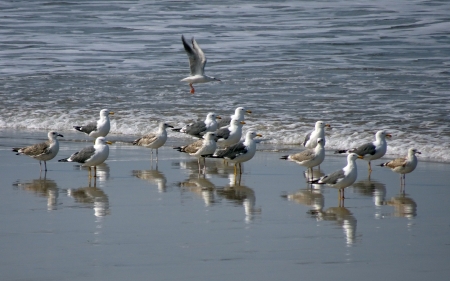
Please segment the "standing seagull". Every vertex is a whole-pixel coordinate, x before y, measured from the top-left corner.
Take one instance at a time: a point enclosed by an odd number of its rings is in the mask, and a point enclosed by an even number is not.
[[[381,130],[376,133],[375,137],[375,141],[370,143],[366,143],[356,148],[351,149],[347,150],[338,150],[334,153],[355,153],[358,155],[363,156],[366,161],[368,161],[369,173],[370,176],[371,170],[371,160],[375,160],[380,158],[384,156],[387,150],[387,146],[386,137],[392,137],[392,135],[383,130]]]
[[[242,136],[242,128],[244,124],[247,124],[243,121],[239,121],[234,119],[232,119],[229,125],[229,126],[221,128],[216,131],[216,138],[218,139],[222,139],[224,140],[219,143],[225,147],[232,145],[233,145],[239,142]]]
[[[203,52],[193,37],[192,40],[192,48],[186,40],[182,34],[181,39],[185,50],[187,54],[189,59],[190,71],[190,76],[183,79],[180,81],[188,82],[191,89],[189,93],[194,94],[195,90],[193,86],[194,83],[203,83],[213,81],[221,81],[221,80],[208,76],[204,74],[204,70],[207,60]]]
[[[169,128],[173,128],[174,127],[164,122],[160,122],[158,131],[156,133],[152,133],[145,135],[144,136],[133,141],[133,145],[143,146],[146,147],[151,148],[151,158],[153,161],[153,149],[156,149],[156,160],[158,160],[158,148],[162,147],[166,142],[167,140],[167,133],[166,128],[171,127]]]
[[[248,161],[253,158],[256,152],[256,142],[254,139],[256,136],[261,137],[263,136],[253,131],[248,131],[244,142],[240,142],[234,145],[222,150],[217,151],[214,155],[208,155],[208,157],[215,158],[222,158],[230,162],[235,163],[234,170],[235,174],[237,174],[237,165],[239,165],[240,174],[242,174],[241,163]]]
[[[73,126],[76,130],[82,132],[95,139],[99,137],[104,137],[109,133],[110,129],[110,122],[109,115],[114,115],[114,112],[111,112],[107,109],[102,109],[100,112],[100,118],[98,121],[89,123],[89,124],[82,126]]]
[[[47,171],[46,162],[52,159],[56,156],[59,151],[59,142],[57,136],[62,137],[64,136],[54,131],[50,131],[48,134],[48,141],[21,148],[12,148],[12,151],[17,152],[16,156],[17,155],[23,154],[33,158],[39,160],[40,168],[42,172],[41,161],[44,161],[45,171]]]
[[[225,127],[223,126],[228,126],[233,119],[240,121],[244,121],[244,114],[246,113],[251,114],[252,112],[251,110],[247,110],[243,107],[237,107],[234,114],[228,117],[222,117],[218,122],[218,128]]]
[[[198,138],[203,138],[204,134],[207,132],[213,132],[217,130],[218,129],[218,125],[216,119],[220,119],[221,117],[216,115],[215,113],[210,112],[204,121],[199,121],[192,123],[188,124],[185,126],[181,128],[175,128],[171,130],[187,134]]]
[[[112,144],[110,141],[106,141],[106,137],[98,137],[95,142],[95,145],[86,147],[79,151],[72,154],[70,157],[58,160],[58,162],[75,162],[80,163],[84,166],[87,166],[89,169],[89,177],[91,177],[91,171],[90,167],[94,166],[94,177],[96,177],[96,167],[104,162],[108,158],[109,154],[109,148],[108,144]]]
[[[379,166],[383,167],[387,167],[391,169],[393,171],[402,175],[400,177],[401,181],[401,186],[405,186],[405,174],[411,172],[416,168],[418,161],[416,154],[422,154],[417,149],[411,148],[408,151],[408,155],[405,157],[395,159],[385,163],[380,164]]]
[[[320,138],[317,141],[317,146],[313,149],[305,150],[301,152],[296,154],[286,155],[281,157],[280,159],[293,161],[301,165],[307,167],[311,172],[309,173],[312,177],[313,173],[312,168],[319,165],[323,162],[325,158],[324,139]],[[313,181],[310,178],[309,181]]]
[[[317,121],[315,124],[315,129],[306,135],[303,144],[304,147],[309,148],[315,148],[317,144],[317,140],[320,138],[323,139],[323,144],[325,147],[325,133],[324,128],[327,127],[331,128],[330,124],[326,124],[322,121]]]
[[[180,152],[184,152],[189,154],[198,158],[199,174],[201,170],[201,166],[200,159],[203,158],[203,171],[206,172],[206,161],[204,155],[212,155],[215,151],[217,147],[216,140],[216,134],[213,132],[207,132],[203,140],[199,140],[195,142],[185,146],[177,147],[173,147]]]
[[[355,162],[357,158],[363,159],[363,157],[354,153],[350,153],[347,157],[347,165],[343,168],[328,175],[321,177],[316,183],[323,184],[327,184],[335,188],[339,188],[339,195],[340,199],[344,199],[344,188],[345,188],[351,185],[356,181],[357,177],[357,166]],[[342,195],[340,194],[342,190]]]

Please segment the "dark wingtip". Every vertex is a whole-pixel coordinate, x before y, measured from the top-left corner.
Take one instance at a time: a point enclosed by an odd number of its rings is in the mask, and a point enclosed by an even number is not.
[[[280,159],[285,160],[287,160],[289,156],[290,155],[283,155],[285,156],[281,156]]]
[[[348,151],[346,150],[337,150],[333,153],[336,154],[340,154],[345,153]]]
[[[170,130],[174,131],[179,132],[181,132],[179,131],[183,128],[174,128]]]
[[[68,162],[67,159],[69,158],[66,158],[58,160],[58,162]]]
[[[78,131],[81,131],[81,126],[73,126],[74,129]]]
[[[19,152],[17,151],[21,148],[12,148],[13,153],[14,152]],[[18,155],[18,154],[17,153],[17,155]]]

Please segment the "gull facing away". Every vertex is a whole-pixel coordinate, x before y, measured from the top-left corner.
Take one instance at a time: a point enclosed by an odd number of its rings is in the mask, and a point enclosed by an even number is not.
[[[151,158],[153,161],[153,149],[156,149],[156,160],[158,160],[158,148],[162,147],[166,142],[167,140],[167,133],[166,128],[172,128],[174,127],[164,122],[160,122],[159,125],[158,130],[156,133],[152,133],[145,135],[144,136],[133,141],[133,145],[136,145],[151,148]]]
[[[79,163],[83,166],[89,167],[89,177],[91,177],[91,171],[90,167],[94,166],[94,177],[96,177],[96,167],[104,162],[108,158],[109,154],[109,148],[108,144],[113,144],[109,141],[107,141],[105,137],[98,137],[96,140],[94,145],[86,147],[79,151],[72,154],[70,157],[58,160],[58,162],[75,162]]]
[[[75,130],[82,132],[95,139],[99,137],[106,137],[110,130],[110,122],[109,115],[114,115],[114,112],[112,112],[107,109],[102,109],[100,112],[100,118],[98,121],[89,123],[87,125],[81,126],[73,126]]]
[[[242,128],[244,124],[247,124],[243,121],[239,121],[234,119],[232,119],[229,126],[218,129],[215,133],[216,133],[216,138],[218,139],[222,139],[222,141],[218,144],[220,144],[225,147],[227,147],[235,144],[239,142],[242,136]]]
[[[193,86],[194,83],[204,83],[212,81],[221,81],[219,79],[205,75],[204,71],[207,60],[203,52],[193,37],[191,40],[192,42],[192,46],[187,42],[183,35],[182,35],[181,39],[185,50],[187,54],[189,59],[190,71],[190,75],[180,81],[189,83],[190,89],[191,87],[190,93],[193,94],[196,92]]]
[[[386,137],[392,137],[392,135],[388,133],[384,130],[379,130],[375,135],[375,142],[366,143],[356,148],[351,149],[347,150],[339,150],[335,151],[335,154],[339,153],[356,153],[356,154],[364,157],[364,160],[368,161],[369,175],[372,170],[371,167],[371,161],[378,159],[384,156],[387,150],[387,146]]]
[[[209,155],[204,155],[211,158],[222,158],[230,162],[235,163],[234,168],[234,173],[237,174],[237,166],[239,165],[240,174],[242,174],[241,163],[248,161],[253,158],[256,152],[256,144],[257,142],[253,139],[256,137],[262,137],[262,135],[257,133],[253,131],[248,131],[246,135],[245,141],[241,142],[222,150],[218,150],[216,153]]]
[[[247,110],[243,107],[237,107],[234,114],[228,117],[222,117],[218,122],[218,127],[221,128],[227,126],[229,126],[230,122],[234,119],[240,121],[244,121],[244,117],[245,113],[251,114],[252,112],[251,110]]]
[[[357,177],[357,166],[355,162],[357,158],[363,159],[363,157],[354,153],[350,153],[347,157],[347,165],[343,168],[332,173],[324,176],[319,179],[316,183],[321,184],[326,184],[335,188],[339,188],[339,195],[340,199],[344,199],[344,188],[345,188],[351,185],[356,181]],[[342,191],[342,196],[341,194]]]
[[[204,134],[207,132],[213,132],[217,130],[218,129],[218,125],[216,119],[220,119],[221,117],[216,115],[215,113],[210,112],[209,114],[208,112],[206,119],[203,121],[199,121],[188,124],[181,128],[175,128],[171,130],[183,133],[199,138],[203,138]]]
[[[319,165],[323,162],[325,158],[324,139],[318,137],[316,148],[312,149],[305,150],[299,153],[288,155],[283,156],[279,159],[293,161],[305,167],[311,172],[307,174],[313,176],[312,168]],[[312,181],[312,179],[308,179],[308,181]]]
[[[54,131],[50,131],[48,134],[48,141],[21,148],[12,148],[12,152],[17,152],[16,156],[22,154],[33,158],[39,161],[40,166],[40,170],[42,172],[41,161],[44,161],[45,171],[47,171],[46,162],[54,158],[58,154],[59,150],[59,142],[57,136],[62,137],[64,136]]]
[[[216,138],[216,134],[213,132],[207,132],[205,135],[203,140],[199,140],[195,142],[185,146],[175,147],[174,148],[181,152],[187,153],[198,158],[199,174],[202,169],[200,161],[203,157],[203,171],[206,172],[206,160],[204,155],[212,155],[215,151],[217,147]]]
[[[317,121],[315,124],[315,129],[306,135],[303,144],[304,147],[309,148],[311,149],[316,147],[317,143],[317,141],[319,138],[323,139],[323,144],[325,147],[325,127],[331,128],[330,124],[326,124],[322,121]]]
[[[417,149],[411,148],[408,151],[408,155],[405,157],[397,158],[388,162],[383,163],[378,166],[384,167],[388,167],[393,171],[400,174],[401,186],[405,186],[405,174],[408,173],[412,172],[416,168],[418,161],[416,154],[422,154]]]

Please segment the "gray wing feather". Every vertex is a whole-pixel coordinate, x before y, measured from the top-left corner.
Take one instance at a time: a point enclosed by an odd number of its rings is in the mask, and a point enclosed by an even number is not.
[[[231,117],[222,117],[222,119],[217,120],[218,126],[218,128],[225,127],[223,126],[227,126],[229,125],[231,121]]]
[[[207,130],[206,125],[204,122],[205,121],[201,121],[190,124],[189,126],[186,126],[185,133],[195,137],[202,138],[202,134],[201,133]]]
[[[81,132],[83,132],[87,134],[91,134],[90,133],[97,130],[97,123],[96,123],[93,122],[83,126],[74,126],[75,129]]]
[[[199,74],[203,75],[204,71],[204,66],[206,63],[206,59],[202,51],[194,39],[193,37],[192,40],[192,48],[190,45],[186,40],[182,34],[182,40],[184,48],[188,56],[190,65],[190,72],[191,76],[197,75]]]
[[[348,151],[351,152],[352,152],[357,154],[361,156],[367,155],[368,154],[373,155],[376,153],[376,149],[375,145],[372,144],[374,143],[367,143],[362,145],[357,148],[355,148],[351,150]]]
[[[245,154],[247,151],[247,149],[243,142],[240,142],[236,144],[225,149],[217,151],[214,155],[218,158],[227,158],[232,160],[233,159],[242,154]]]
[[[224,128],[222,128],[218,130],[215,132],[217,140],[218,139],[222,138],[227,140],[230,135],[230,131],[228,127]]]
[[[321,178],[319,182],[329,184],[335,184],[340,180],[346,177],[345,176],[344,170],[341,169],[341,170],[336,171],[329,175],[327,175]]]
[[[75,153],[70,156],[69,159],[73,162],[84,163],[95,154],[95,149],[93,146],[89,146],[89,147],[84,148],[78,152]]]

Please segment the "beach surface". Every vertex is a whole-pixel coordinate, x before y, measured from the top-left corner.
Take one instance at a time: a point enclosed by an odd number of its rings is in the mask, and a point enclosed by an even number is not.
[[[388,169],[375,166],[388,158],[374,161],[372,174],[369,180],[366,161],[358,160],[358,179],[354,185],[346,189],[344,204],[339,204],[338,191],[330,187],[307,184],[304,177],[305,168],[289,161],[279,160],[280,156],[303,150],[300,146],[277,146],[261,143],[254,158],[245,164],[240,180],[235,178],[232,166],[215,159],[208,159],[206,175],[198,175],[197,159],[176,151],[171,147],[188,143],[191,139],[171,139],[159,152],[159,161],[151,163],[149,149],[132,146],[133,136],[111,135],[107,138],[113,141],[108,160],[98,168],[98,178],[89,180],[87,169],[71,163],[60,163],[56,161],[90,144],[90,140],[81,141],[76,132],[63,132],[58,156],[47,163],[48,171],[40,174],[38,161],[12,152],[10,148],[44,141],[46,131],[1,130],[0,135],[0,171],[1,177],[0,202],[1,246],[0,267],[3,280],[216,280],[279,280],[291,278],[318,280],[344,279],[349,280],[422,280],[426,278],[441,280],[450,274],[448,263],[450,252],[448,216],[450,192],[450,164],[420,161],[416,170],[406,176],[405,194],[400,193],[400,176]],[[328,151],[320,172],[329,173],[346,165],[346,158]]]

